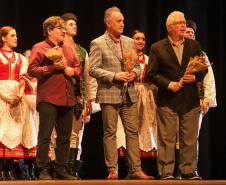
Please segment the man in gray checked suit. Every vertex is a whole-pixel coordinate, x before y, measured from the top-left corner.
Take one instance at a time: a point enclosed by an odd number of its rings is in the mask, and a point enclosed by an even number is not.
[[[132,39],[122,35],[124,27],[124,18],[118,7],[113,7],[105,10],[104,21],[107,29],[104,34],[91,42],[90,55],[90,67],[89,71],[90,75],[96,78],[98,85],[96,101],[101,104],[104,134],[104,139],[103,137],[104,144],[105,162],[109,172],[108,179],[118,179],[118,158],[116,142],[116,135],[118,116],[120,113],[126,136],[128,171],[127,179],[153,179],[153,176],[147,176],[141,169],[141,163],[139,155],[138,130],[136,95],[133,82],[140,73],[140,67],[138,63],[133,67],[132,72],[125,72],[123,68],[123,54],[125,50],[134,48],[134,42]],[[124,93],[122,93],[123,89],[123,84],[128,81],[128,90]]]

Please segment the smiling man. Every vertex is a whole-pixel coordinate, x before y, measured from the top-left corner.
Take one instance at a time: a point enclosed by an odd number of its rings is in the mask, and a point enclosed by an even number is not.
[[[175,148],[178,120],[179,122],[179,140],[180,144],[179,161],[179,168],[183,179],[201,179],[195,172],[197,165],[197,146],[198,125],[199,117],[199,95],[197,86],[197,82],[203,79],[204,75],[203,73],[188,74],[184,74],[190,58],[201,54],[201,49],[199,44],[197,41],[184,38],[186,27],[186,22],[183,12],[175,11],[170,13],[166,21],[166,25],[168,33],[168,37],[155,43],[151,47],[149,57],[149,70],[148,74],[149,78],[154,84],[158,86],[157,115],[158,139],[158,168],[160,177],[165,180],[174,179],[173,173],[175,164]],[[183,84],[179,83],[180,79],[183,79]]]
[[[48,153],[50,141],[50,137],[54,127],[56,128],[57,136],[55,154],[56,152],[56,166],[55,170],[57,179],[65,179],[72,180],[76,178],[67,174],[66,169],[69,155],[70,139],[72,127],[73,107],[75,104],[75,99],[74,90],[71,78],[74,75],[78,76],[80,72],[79,67],[80,64],[77,56],[71,47],[63,43],[65,36],[65,28],[63,19],[57,16],[52,16],[43,21],[43,32],[46,39],[39,43],[35,44],[32,48],[28,70],[29,75],[38,79],[37,94],[37,109],[39,113],[40,121],[38,137],[38,147],[36,161],[39,172],[39,179],[44,180],[53,179],[49,173],[49,160]],[[58,50],[61,55],[62,56],[55,60],[53,58],[47,57],[47,53],[54,48],[56,49],[56,54]]]
[[[103,141],[104,145],[105,162],[107,166],[109,174],[107,178],[110,179],[118,179],[118,159],[116,141],[116,135],[118,115],[121,117],[126,136],[126,140],[128,168],[128,179],[153,179],[153,176],[147,176],[141,169],[141,163],[139,155],[138,130],[137,109],[137,99],[134,84],[135,79],[140,75],[140,65],[137,63],[130,72],[126,72],[123,68],[123,56],[126,49],[135,49],[134,40],[126,36],[122,35],[124,28],[124,17],[121,12],[116,6],[105,10],[104,21],[107,29],[104,34],[91,42],[90,57],[90,69],[89,71],[90,75],[96,78],[98,85],[96,102],[99,102],[102,110],[102,114],[104,135]],[[128,83],[128,87],[123,94],[124,83]]]

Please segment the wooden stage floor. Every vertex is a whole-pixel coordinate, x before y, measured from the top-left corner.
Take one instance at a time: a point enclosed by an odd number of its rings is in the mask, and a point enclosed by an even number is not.
[[[0,185],[226,185],[226,180],[80,180],[72,181],[58,180],[40,181],[36,180],[38,181],[2,181],[1,180]]]

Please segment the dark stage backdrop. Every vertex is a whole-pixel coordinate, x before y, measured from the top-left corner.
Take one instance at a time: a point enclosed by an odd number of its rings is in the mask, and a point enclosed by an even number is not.
[[[198,26],[197,35],[197,40],[200,41],[204,51],[208,54],[210,61],[213,62],[213,68],[216,80],[217,96],[217,100],[218,104],[217,108],[210,109],[203,122],[200,135],[200,151],[199,170],[201,175],[206,179],[226,179],[226,138],[225,140],[226,132],[225,120],[226,115],[225,108],[225,81],[224,70],[226,70],[226,52],[225,48],[226,38],[225,34],[226,32],[226,17],[224,0],[130,0],[38,0],[0,0],[0,26],[9,25],[14,26],[17,30],[19,42],[17,51],[22,52],[26,49],[31,48],[33,44],[42,40],[42,22],[48,17],[54,15],[60,15],[66,12],[74,12],[78,17],[78,34],[77,41],[89,51],[89,45],[91,40],[104,33],[105,29],[103,22],[103,15],[105,10],[114,5],[119,7],[122,11],[125,17],[125,29],[124,34],[128,36],[133,29],[140,29],[145,32],[147,39],[147,45],[146,52],[147,54],[150,44],[164,37],[166,33],[165,24],[166,18],[169,13],[174,10],[179,10],[184,12],[187,18],[195,20]],[[88,124],[85,132],[83,145],[84,147],[83,158],[89,160],[94,163],[92,171],[93,177],[89,176],[91,178],[101,177],[95,174],[99,168],[99,174],[106,175],[103,160],[103,151],[101,146],[102,142],[101,121],[100,114],[94,116],[90,124]],[[96,155],[96,158],[90,158]]]

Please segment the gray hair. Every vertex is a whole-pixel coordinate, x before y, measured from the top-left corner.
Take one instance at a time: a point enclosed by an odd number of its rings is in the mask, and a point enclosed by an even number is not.
[[[168,27],[176,22],[178,17],[184,17],[184,13],[179,11],[174,11],[170,13],[167,18],[166,23],[166,27],[168,31]]]
[[[110,8],[109,8],[105,11],[104,18],[104,20],[105,24],[107,20],[109,20],[112,14],[112,13],[116,11],[116,12],[120,12],[121,13],[120,9],[118,7],[114,6]]]

